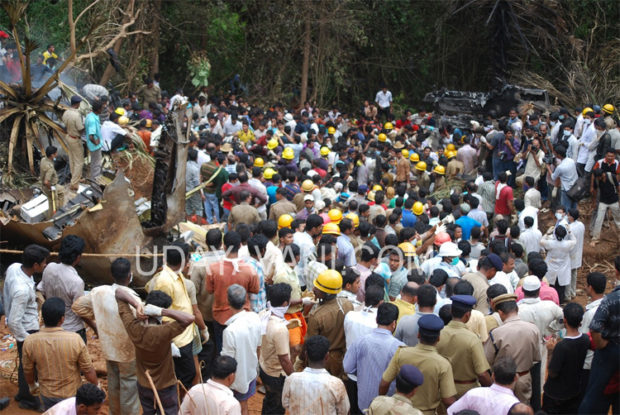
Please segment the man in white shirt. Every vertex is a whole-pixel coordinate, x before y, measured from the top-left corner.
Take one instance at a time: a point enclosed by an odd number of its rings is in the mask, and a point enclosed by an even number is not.
[[[534,219],[530,216],[526,216],[523,221],[525,229],[521,233],[519,240],[523,245],[525,249],[526,254],[530,252],[540,252],[540,241],[542,238],[542,234],[534,225]]]
[[[539,209],[535,207],[531,206],[526,206],[523,200],[516,199],[514,203],[515,208],[518,214],[518,225],[521,232],[523,232],[526,228],[524,224],[524,217],[531,217],[534,219],[534,223],[533,227],[538,230],[538,213]]]
[[[231,137],[236,135],[236,133],[242,129],[242,123],[238,120],[238,116],[236,112],[232,112],[227,120],[224,124],[224,137]]]
[[[71,415],[94,414],[99,414],[106,397],[105,392],[95,385],[90,383],[86,383],[79,387],[76,393],[76,396],[62,400],[48,410],[42,415]]]
[[[581,173],[585,172],[586,165],[590,156],[590,152],[593,151],[589,149],[590,144],[597,138],[597,135],[593,120],[595,115],[591,110],[584,115],[583,124],[583,130],[578,141],[577,167]]]
[[[245,289],[237,284],[233,284],[227,290],[228,302],[233,313],[226,323],[226,328],[223,333],[223,344],[221,354],[234,358],[238,363],[234,382],[229,385],[241,406],[241,410],[244,415],[248,415],[248,399],[256,393],[256,385],[258,358],[261,342],[261,322],[258,314],[243,310],[247,294]]]
[[[328,358],[329,342],[324,336],[317,335],[306,339],[304,350],[308,361],[308,366],[303,371],[290,374],[285,380],[282,395],[282,405],[291,414],[324,414],[345,415],[349,413],[350,405],[345,386],[341,379],[331,375],[325,368],[325,364]]]
[[[589,326],[605,295],[606,284],[607,280],[605,275],[599,272],[593,272],[588,274],[586,280],[586,293],[592,300],[585,306],[585,311],[579,331],[585,334],[589,334]],[[583,369],[588,371],[591,369],[591,365],[594,352],[590,349],[586,355]]]
[[[448,415],[453,415],[465,410],[472,410],[481,415],[485,415],[508,414],[512,406],[519,403],[519,399],[515,396],[513,390],[518,379],[517,372],[517,367],[514,361],[511,357],[507,356],[497,360],[493,366],[493,379],[494,383],[489,387],[479,387],[470,390],[447,409]]]
[[[7,324],[10,332],[16,340],[19,360],[18,371],[18,385],[19,389],[15,399],[20,401],[19,407],[25,409],[39,409],[39,400],[29,392],[29,388],[24,376],[22,361],[22,349],[25,338],[39,330],[39,316],[33,275],[42,273],[46,266],[50,252],[44,247],[33,244],[26,247],[22,255],[22,263],[13,263],[7,268],[3,291],[3,298]]]
[[[524,198],[523,199],[526,207],[531,206],[540,209],[542,205],[541,202],[541,194],[535,186],[536,181],[532,177],[526,176],[524,180],[525,185],[523,185],[528,187],[524,194]]]
[[[546,166],[548,171],[551,175],[551,179],[554,181],[559,178],[561,182],[561,205],[566,209],[576,208],[577,202],[568,197],[567,193],[572,187],[578,179],[577,168],[575,162],[571,159],[566,157],[566,150],[563,146],[559,146],[554,149],[556,157],[560,162],[552,173],[550,165]],[[584,167],[588,157],[586,157],[584,163]]]
[[[537,182],[541,175],[542,169],[544,165],[543,159],[545,154],[540,147],[540,142],[538,138],[534,138],[531,143],[528,149],[523,153],[526,158],[525,169],[523,175],[516,178],[517,185],[521,186],[526,176],[533,177]]]
[[[119,116],[116,112],[112,112],[108,120],[104,121],[101,127],[101,136],[103,151],[111,151],[115,149],[112,144],[115,138],[120,135],[121,136],[126,137],[127,131],[117,124]],[[115,145],[114,147],[118,147],[118,143],[114,143]]]
[[[179,412],[180,415],[201,415],[205,414],[230,415],[241,415],[241,408],[239,402],[236,400],[230,387],[233,383],[235,379],[235,374],[237,367],[237,362],[230,356],[221,355],[213,361],[212,376],[206,383],[196,385],[191,388],[183,400]]]
[[[391,115],[392,97],[392,93],[388,90],[385,84],[380,91],[376,93],[375,101],[378,107],[378,116],[384,115],[389,122]]]
[[[580,215],[578,209],[570,209],[567,216],[569,224],[569,230],[575,238],[576,243],[570,254],[571,264],[571,284],[568,286],[565,294],[567,301],[569,301],[576,297],[576,289],[577,271],[582,265],[583,248],[585,233],[585,225],[580,221],[578,219]]]
[[[111,414],[130,415],[140,412],[140,405],[138,397],[135,350],[119,314],[115,294],[116,289],[121,287],[140,302],[138,294],[128,287],[133,278],[131,271],[131,263],[126,258],[118,258],[111,264],[111,273],[115,281],[113,285],[105,285],[94,288],[87,295],[80,297],[73,302],[72,309],[76,315],[96,326],[102,352],[105,358],[108,378],[108,397]]]
[[[376,319],[378,306],[382,303],[384,296],[384,291],[382,287],[370,285],[365,293],[365,297],[364,308],[359,311],[351,311],[346,314],[344,321],[344,327],[347,350],[353,342],[359,338],[372,332],[377,326]]]

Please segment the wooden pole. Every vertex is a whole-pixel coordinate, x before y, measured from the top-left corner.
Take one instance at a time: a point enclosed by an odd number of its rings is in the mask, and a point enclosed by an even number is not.
[[[157,404],[159,408],[161,414],[165,413],[156,388],[148,370],[146,370],[145,373],[146,376],[153,391],[155,398]]]

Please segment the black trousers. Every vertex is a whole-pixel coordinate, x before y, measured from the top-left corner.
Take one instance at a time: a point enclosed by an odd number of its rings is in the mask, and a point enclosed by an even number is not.
[[[18,370],[18,392],[15,398],[18,402],[19,401],[25,405],[34,407],[35,408],[39,406],[39,401],[36,397],[31,394],[27,383],[25,377],[23,370],[22,359],[23,342],[18,341],[17,345],[19,361]],[[37,332],[37,330],[28,331],[29,335]]]
[[[162,389],[157,390],[165,415],[177,415],[179,408],[177,389],[176,385],[172,385],[172,386]],[[138,383],[137,385],[140,402],[142,407],[143,415],[150,415],[161,414],[157,406],[154,394],[151,388],[143,387]]]
[[[260,377],[265,388],[266,392],[263,401],[262,409],[261,413],[264,415],[269,415],[284,414],[285,411],[282,405],[282,395],[285,378],[284,376],[274,377],[267,375],[260,367]]]
[[[344,381],[347,393],[350,403],[350,415],[359,415],[363,413],[359,410],[358,402],[358,397],[357,382],[352,380],[348,378]]]
[[[192,341],[186,345],[180,348],[179,348],[181,355],[180,357],[173,357],[176,377],[188,390],[191,388],[193,380],[196,374],[196,370],[192,350]]]
[[[538,362],[531,368],[530,372],[532,380],[532,393],[530,401],[530,404],[535,412],[541,409],[541,392],[540,394],[541,386],[541,364],[542,363]]]
[[[86,329],[84,328],[76,332],[83,340],[86,345],[87,343]]]

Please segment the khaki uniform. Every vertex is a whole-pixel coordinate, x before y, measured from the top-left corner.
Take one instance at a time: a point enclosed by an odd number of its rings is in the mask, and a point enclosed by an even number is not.
[[[271,205],[269,214],[268,218],[277,222],[279,217],[284,214],[289,214],[294,217],[297,211],[296,206],[285,198]]]
[[[484,314],[488,313],[489,307],[486,291],[488,289],[489,285],[487,278],[482,273],[478,272],[464,274],[462,279],[471,283],[474,289],[473,295],[476,300],[476,304],[474,309],[479,311]]]
[[[294,195],[292,202],[295,206],[295,212],[298,212],[302,210],[305,206],[304,197],[307,195],[312,194],[310,193],[301,192]]]
[[[252,206],[245,202],[239,204],[232,207],[229,218],[229,222],[233,230],[239,223],[244,223],[249,225],[258,223],[261,219],[256,208]]]
[[[502,325],[502,321],[497,312],[494,312],[493,314],[485,316],[485,321],[487,329],[489,333],[494,329]]]
[[[488,338],[488,334],[489,330],[487,329],[485,315],[477,310],[472,310],[470,318],[466,324],[466,327],[478,336],[482,343],[486,342]]]
[[[504,356],[509,356],[513,358],[516,364],[519,377],[515,386],[515,394],[521,402],[529,404],[532,393],[532,388],[530,370],[535,363],[541,361],[541,353],[540,346],[542,342],[540,333],[536,325],[522,320],[516,314],[506,319],[502,325],[494,329],[490,333],[490,338],[484,346],[485,353],[488,361],[492,367],[496,360]]]
[[[455,387],[452,369],[450,362],[438,353],[436,347],[419,343],[414,347],[400,347],[397,351],[383,374],[382,379],[387,382],[392,382],[396,377],[399,372],[402,365],[409,364],[416,366],[422,373],[424,377],[424,381],[422,385],[418,387],[416,393],[411,400],[414,407],[417,408],[426,415],[431,415],[435,413],[441,402],[441,398],[448,398],[456,395],[457,391]]]
[[[453,158],[447,163],[446,170],[446,176],[447,178],[451,178],[457,175],[462,175],[464,172],[464,167],[465,169],[463,162],[460,161],[455,158]]]
[[[451,363],[457,392],[457,399],[464,395],[467,391],[479,386],[478,375],[489,370],[490,367],[485,355],[482,343],[476,334],[469,330],[464,322],[453,320],[441,331],[440,339],[436,347],[439,354],[446,358]]]
[[[421,172],[416,169],[414,170],[417,178],[419,188],[424,188],[429,189],[431,180],[430,181],[430,176],[428,172],[427,171]]]
[[[344,319],[346,314],[354,309],[351,302],[343,298],[335,298],[315,306],[310,312],[307,319],[307,330],[305,340],[314,335],[321,335],[326,337],[329,341],[330,347],[329,349],[330,357],[327,362],[326,367],[330,374],[344,380],[346,379],[343,368],[343,360],[346,349],[346,344],[344,330]]]
[[[368,409],[368,415],[423,415],[423,413],[412,405],[411,400],[403,395],[397,393],[390,397],[386,396],[379,396],[374,399]]]
[[[45,157],[41,159],[40,170],[40,186],[42,191],[48,198],[49,208],[48,217],[53,216],[54,210],[52,200],[52,190],[43,183],[49,182],[51,186],[55,186],[56,192],[55,198],[56,210],[64,205],[64,187],[58,184],[58,177],[52,161],[49,158]]]
[[[436,192],[442,189],[446,186],[446,180],[444,176],[440,175],[436,175],[436,177],[434,183],[434,187],[433,192]]]
[[[70,164],[71,176],[71,187],[77,187],[80,180],[81,180],[84,161],[84,151],[81,136],[84,130],[84,125],[82,117],[77,109],[72,108],[63,113],[62,120],[65,125],[67,133],[65,136],[65,142],[67,146],[68,153]]]
[[[151,89],[146,85],[142,85],[137,92],[137,96],[139,96],[145,109],[149,109],[149,104],[157,104],[161,97],[161,93],[160,88],[154,85]]]

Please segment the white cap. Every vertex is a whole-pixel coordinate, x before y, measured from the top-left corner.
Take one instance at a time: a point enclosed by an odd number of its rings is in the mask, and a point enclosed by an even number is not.
[[[455,257],[460,256],[462,252],[455,243],[451,242],[446,242],[441,245],[441,246],[439,250],[439,254],[438,255],[442,257]]]
[[[289,121],[293,121],[293,119],[294,119],[292,114],[291,113],[287,113],[284,117],[285,120]]]
[[[524,278],[522,288],[526,291],[535,291],[541,288],[541,282],[538,277],[533,275],[529,275]]]
[[[304,202],[309,200],[314,201],[314,197],[312,195],[308,194],[306,196],[305,194],[303,201],[304,199]]]

